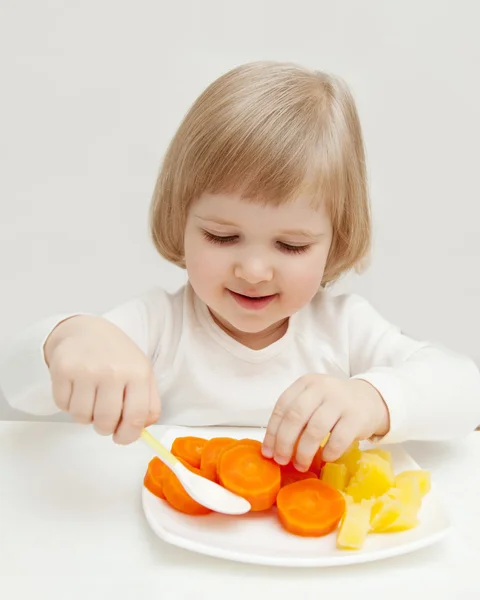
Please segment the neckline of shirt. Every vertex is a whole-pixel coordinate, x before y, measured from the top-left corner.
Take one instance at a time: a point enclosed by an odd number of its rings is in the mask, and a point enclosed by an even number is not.
[[[197,296],[189,283],[188,288],[188,292],[191,296],[195,314],[204,331],[217,343],[228,352],[245,361],[252,362],[263,362],[279,354],[289,343],[294,333],[295,325],[298,313],[289,318],[289,322],[286,332],[280,339],[261,349],[255,350],[244,345],[227,334],[214,320],[207,305]]]

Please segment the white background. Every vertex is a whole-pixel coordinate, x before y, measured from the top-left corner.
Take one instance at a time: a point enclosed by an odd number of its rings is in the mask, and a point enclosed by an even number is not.
[[[354,290],[366,296],[387,317],[415,337],[431,339],[471,355],[480,364],[479,190],[478,175],[480,129],[480,10],[475,0],[331,1],[244,0],[237,3],[220,1],[102,0],[63,1],[0,0],[0,346],[29,323],[51,313],[75,310],[101,312],[157,284],[174,291],[185,279],[185,274],[156,255],[148,235],[147,214],[156,175],[168,141],[196,96],[217,76],[243,62],[264,59],[285,60],[336,73],[348,80],[357,100],[366,142],[374,219],[375,245],[371,267],[365,275],[347,278],[337,290]],[[0,418],[26,418],[10,409],[0,397]]]

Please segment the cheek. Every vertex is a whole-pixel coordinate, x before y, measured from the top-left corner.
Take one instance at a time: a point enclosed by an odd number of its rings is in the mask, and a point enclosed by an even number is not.
[[[309,301],[318,291],[320,287],[326,262],[323,253],[301,257],[292,258],[288,268],[288,272],[284,272],[284,281],[292,296],[298,298],[302,302]]]
[[[224,279],[228,266],[225,258],[226,252],[209,244],[202,239],[195,239],[185,243],[185,255],[186,267],[190,282],[197,289],[204,289],[215,284],[220,279]]]

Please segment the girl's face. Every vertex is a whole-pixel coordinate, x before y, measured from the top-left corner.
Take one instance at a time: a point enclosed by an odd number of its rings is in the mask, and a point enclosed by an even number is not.
[[[263,347],[282,336],[286,329],[288,318],[309,303],[320,287],[332,239],[332,224],[325,208],[314,210],[306,197],[299,197],[294,202],[279,206],[257,204],[243,200],[239,195],[205,193],[190,207],[185,230],[185,259],[189,280],[195,292],[208,307],[217,323],[234,338],[251,347]]]

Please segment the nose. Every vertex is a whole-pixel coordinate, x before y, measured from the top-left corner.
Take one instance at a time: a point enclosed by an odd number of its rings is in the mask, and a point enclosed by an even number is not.
[[[273,278],[274,270],[267,257],[257,254],[240,257],[234,268],[234,273],[235,277],[243,280],[251,284],[257,284],[263,282],[270,282]]]

